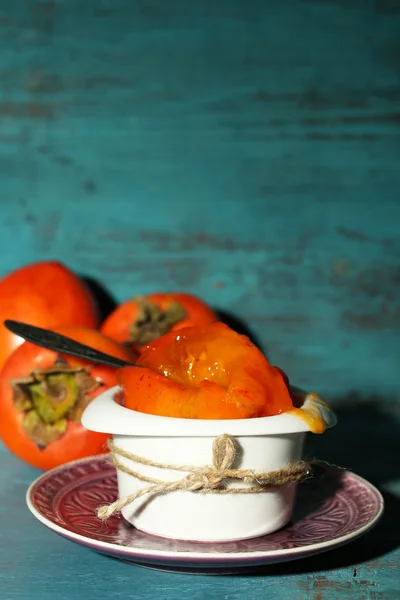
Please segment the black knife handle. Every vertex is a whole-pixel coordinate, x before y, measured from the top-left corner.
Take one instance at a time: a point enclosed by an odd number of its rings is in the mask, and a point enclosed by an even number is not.
[[[11,320],[5,320],[4,325],[10,331],[28,341],[45,348],[68,355],[74,356],[113,367],[134,366],[134,364],[96,350],[84,344],[75,341],[63,335],[38,327],[17,321]]]

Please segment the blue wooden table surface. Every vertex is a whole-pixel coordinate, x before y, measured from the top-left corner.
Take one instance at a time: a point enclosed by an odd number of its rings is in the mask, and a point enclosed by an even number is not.
[[[400,265],[400,2],[396,0],[270,2],[155,0],[23,0],[0,3],[0,276],[32,260],[56,258],[98,283],[119,302],[134,294],[169,289],[192,291],[246,324],[273,362],[285,369],[296,384],[315,389],[333,403],[340,419],[336,430],[309,441],[317,456],[356,470],[383,490],[387,512],[375,531],[347,547],[317,557],[270,568],[258,576],[216,577],[180,575],[144,569],[103,557],[54,535],[34,520],[25,507],[25,489],[39,473],[0,449],[0,596],[2,600],[127,599],[208,599],[397,599],[400,595],[399,509],[400,359]]]

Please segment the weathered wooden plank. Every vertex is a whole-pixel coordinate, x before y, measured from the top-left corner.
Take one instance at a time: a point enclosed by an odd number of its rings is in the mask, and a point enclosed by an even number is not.
[[[289,2],[268,12],[257,2],[250,11],[239,2],[196,8],[176,2],[171,12],[144,4],[86,3],[76,19],[77,3],[33,3],[28,11],[17,3],[2,23],[11,38],[4,35],[2,116],[3,209],[2,273],[33,258],[56,256],[103,282],[120,300],[132,294],[163,288],[186,288],[246,320],[274,360],[288,370],[297,382],[337,396],[351,389],[396,393],[398,387],[399,275],[399,249],[398,154],[400,143],[397,16],[378,5],[359,3],[350,8],[330,3],[304,3],[293,12]],[[370,363],[377,363],[378,379]]]

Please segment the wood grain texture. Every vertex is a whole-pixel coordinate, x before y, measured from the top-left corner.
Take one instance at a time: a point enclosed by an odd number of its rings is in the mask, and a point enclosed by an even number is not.
[[[231,578],[194,578],[139,569],[92,554],[47,532],[29,516],[24,506],[24,490],[36,473],[2,451],[0,478],[0,586],[3,600],[91,598],[176,598],[189,594],[194,600],[274,597],[313,600],[332,598],[389,599],[398,597],[399,533],[390,522],[398,512],[398,452],[400,299],[400,200],[400,2],[396,0],[312,0],[272,3],[239,0],[194,2],[151,0],[21,0],[0,5],[0,275],[35,259],[56,258],[97,281],[120,301],[134,294],[164,289],[184,289],[198,294],[217,307],[244,320],[272,360],[286,370],[295,383],[318,390],[339,407],[341,429],[313,442],[319,455],[349,465],[387,490],[388,515],[382,526],[360,543],[318,559],[277,568],[267,576]]]

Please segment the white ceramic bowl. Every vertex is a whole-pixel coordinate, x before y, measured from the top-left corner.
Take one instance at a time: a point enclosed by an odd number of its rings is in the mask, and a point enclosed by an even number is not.
[[[212,448],[215,437],[225,433],[235,437],[241,448],[240,456],[234,468],[268,471],[277,470],[301,459],[304,436],[309,429],[306,422],[293,415],[287,414],[263,418],[232,420],[204,420],[163,417],[136,412],[118,405],[112,398],[120,388],[112,388],[99,396],[89,404],[82,417],[82,424],[89,430],[112,434],[114,443],[120,448],[155,462],[182,465],[206,466],[212,464]],[[261,536],[277,530],[289,522],[292,515],[295,497],[296,484],[286,486],[258,494],[208,494],[186,491],[178,491],[157,495],[147,495],[134,501],[121,511],[124,518],[138,529],[151,534],[175,539],[201,541],[230,541]],[[119,458],[122,463],[142,474],[165,481],[173,481],[185,477],[186,473],[133,463],[125,458]],[[118,490],[120,499],[150,485],[118,470]],[[337,423],[334,414],[315,400],[328,428]],[[243,486],[250,485],[241,482],[228,482],[227,486]],[[314,403],[313,398],[309,396],[308,403]]]

